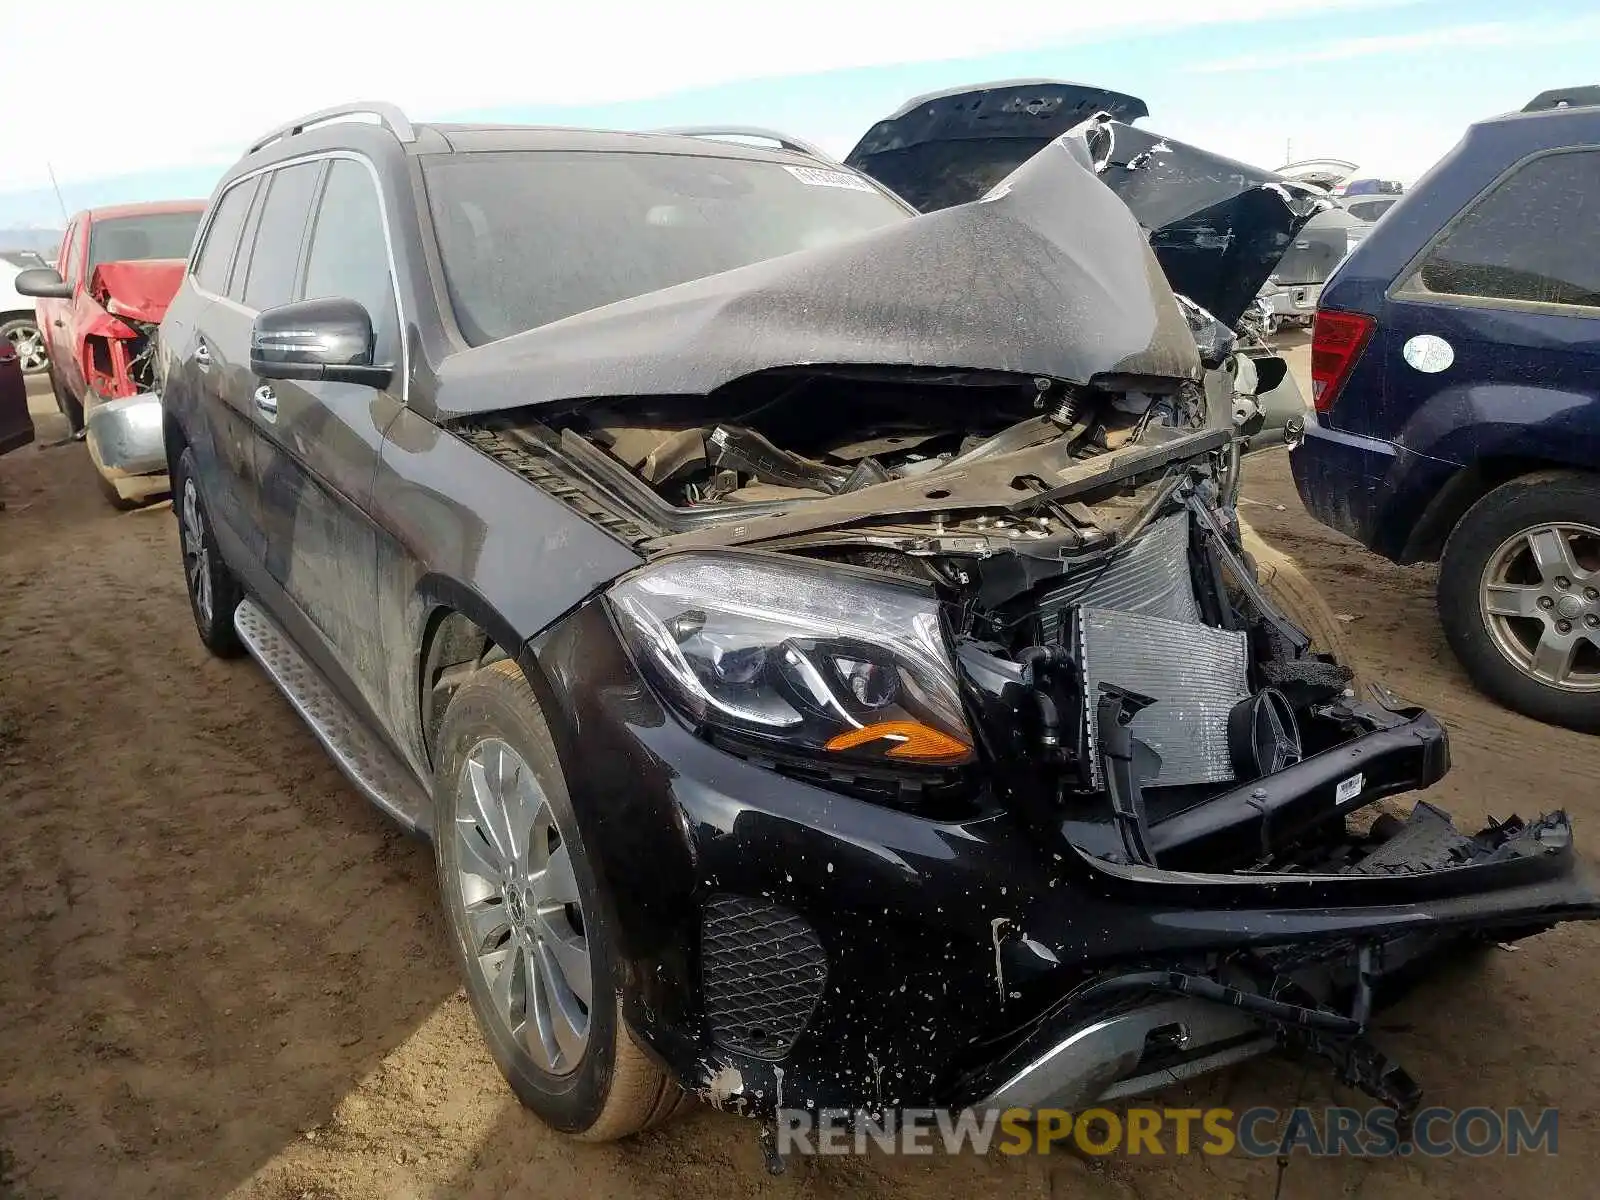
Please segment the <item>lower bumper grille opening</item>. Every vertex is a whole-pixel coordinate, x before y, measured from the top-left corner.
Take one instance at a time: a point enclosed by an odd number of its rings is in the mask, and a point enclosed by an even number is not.
[[[702,993],[713,1042],[724,1049],[765,1059],[784,1058],[808,1025],[823,994],[827,975],[826,955],[814,932],[801,917],[779,906],[733,895],[718,895],[707,903],[703,917],[701,966]]]

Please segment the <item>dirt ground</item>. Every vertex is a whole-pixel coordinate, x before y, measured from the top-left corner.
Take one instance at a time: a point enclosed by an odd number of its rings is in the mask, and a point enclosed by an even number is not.
[[[798,1161],[778,1180],[763,1174],[753,1125],[705,1110],[621,1147],[582,1147],[555,1137],[517,1107],[481,1046],[446,953],[428,848],[405,838],[354,793],[257,668],[208,659],[192,632],[169,507],[117,514],[100,498],[82,445],[28,448],[0,460],[0,789],[0,1200],[28,1197],[443,1197],[464,1196],[1037,1198],[1274,1197],[1276,1165],[1241,1158],[883,1157]],[[1381,1043],[1421,1081],[1430,1104],[1560,1107],[1558,1156],[1292,1161],[1280,1183],[1282,1198],[1587,1198],[1600,1174],[1600,1037],[1593,1018],[1600,985],[1600,926],[1568,927],[1442,974],[1385,1017]],[[1581,848],[1592,858],[1600,835],[1600,742],[1506,714],[1474,693],[1448,653],[1431,611],[1432,570],[1393,568],[1315,525],[1299,508],[1281,450],[1251,464],[1246,516],[1270,540],[1297,557],[1342,615],[1361,668],[1438,713],[1452,727],[1455,770],[1429,797],[1475,827],[1485,816],[1564,805],[1577,814]],[[1169,1104],[1365,1104],[1315,1071],[1266,1059],[1161,1098]],[[41,420],[42,441],[65,433],[54,414]]]

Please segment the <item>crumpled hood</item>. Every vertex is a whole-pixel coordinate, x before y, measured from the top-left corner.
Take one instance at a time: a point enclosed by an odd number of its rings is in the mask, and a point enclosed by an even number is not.
[[[96,267],[90,279],[89,292],[111,315],[143,322],[160,323],[180,285],[186,268],[183,260],[160,259],[106,262]]]
[[[1124,201],[1144,228],[1173,287],[1230,326],[1236,324],[1304,223],[1322,207],[1318,192],[1273,173],[1130,125],[1148,110],[1139,99],[1075,84],[981,85],[902,112],[872,127],[846,158],[846,163],[879,180],[926,212],[976,199],[1029,156],[1062,134],[1088,142],[1103,182]],[[1097,95],[1111,120],[1089,124]],[[991,121],[986,115],[999,109],[1007,119]]]
[[[1143,234],[1126,206],[1098,180],[1079,155],[1056,145],[1020,166],[1003,196],[892,223],[860,237],[775,258],[605,306],[449,357],[438,375],[437,409],[445,419],[566,400],[633,395],[703,394],[754,372],[792,366],[883,366],[1022,373],[1083,384],[1106,374],[1198,380],[1201,372],[1194,340]]]

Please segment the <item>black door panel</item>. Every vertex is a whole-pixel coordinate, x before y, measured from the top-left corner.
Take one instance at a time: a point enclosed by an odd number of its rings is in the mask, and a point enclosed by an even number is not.
[[[209,414],[221,490],[215,492],[213,519],[230,527],[248,548],[252,558],[258,561],[263,549],[263,526],[255,445],[254,417],[247,401],[255,383],[249,360],[250,333],[255,315],[232,300],[221,299],[211,302],[191,356],[203,405]]]
[[[386,427],[398,411],[403,380],[398,369],[390,392],[356,384],[254,379],[250,401],[257,433],[256,464],[260,473],[267,573],[306,619],[343,674],[337,685],[354,689],[366,709],[384,711],[389,648],[379,643],[375,618],[380,531],[367,514]],[[375,362],[399,363],[398,311],[382,211],[369,167],[353,157],[329,161],[308,232],[294,296],[268,295],[271,302],[336,296],[356,300],[369,310],[375,333]],[[287,277],[280,265],[265,268],[253,261],[245,295],[258,294],[258,285]],[[272,237],[287,238],[286,224],[276,223],[270,205],[261,222],[257,256]]]
[[[373,708],[383,707],[373,686],[384,677],[383,649],[377,643],[374,613],[377,592],[378,530],[366,513],[386,425],[396,406],[372,387],[276,380],[257,384],[270,389],[276,413],[258,412],[260,434],[257,446],[266,541],[266,572],[309,621],[363,699]]]

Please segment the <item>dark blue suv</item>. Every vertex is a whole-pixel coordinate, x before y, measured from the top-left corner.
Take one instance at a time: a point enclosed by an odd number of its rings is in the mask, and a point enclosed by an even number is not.
[[[1567,97],[1545,94],[1524,111],[1476,124],[1342,263],[1323,290],[1311,351],[1315,417],[1291,457],[1298,491],[1312,515],[1397,563],[1439,561],[1438,606],[1449,643],[1477,685],[1520,713],[1574,728],[1600,732],[1600,91],[1589,87]]]

